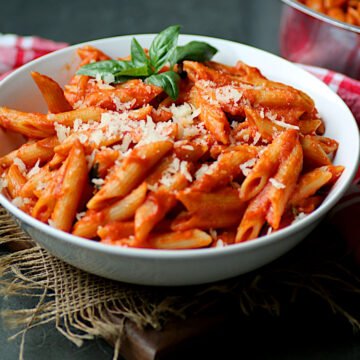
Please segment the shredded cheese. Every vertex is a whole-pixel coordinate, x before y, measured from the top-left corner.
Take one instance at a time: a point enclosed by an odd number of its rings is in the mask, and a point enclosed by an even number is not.
[[[226,246],[226,244],[222,239],[218,239],[215,245],[216,248],[221,248]]]
[[[40,159],[38,159],[33,168],[28,172],[27,177],[28,178],[30,178],[35,175],[39,173],[40,169]]]
[[[80,221],[86,214],[85,210],[84,212],[77,213],[76,216],[77,221]]]
[[[23,198],[19,196],[17,197],[16,197],[12,200],[12,204],[19,208],[22,207],[27,204],[31,201],[29,198]]]
[[[216,241],[217,239],[217,232],[216,230],[211,228],[210,230],[209,228],[209,233],[212,238],[212,239]]]
[[[192,177],[189,171],[188,170],[188,162],[184,161],[181,161],[180,166],[180,171],[189,182],[192,182]]]
[[[270,178],[269,180],[272,185],[276,188],[279,189],[283,189],[287,187],[282,183],[274,178]]]
[[[25,163],[20,159],[21,158],[15,157],[13,161],[14,164],[17,165],[18,168],[21,173],[24,174],[26,171],[26,167]]]
[[[209,165],[204,163],[205,164],[202,164],[200,168],[196,171],[195,175],[195,179],[197,180],[201,178],[203,176],[209,172],[210,167]]]
[[[48,221],[49,226],[54,227],[52,228],[56,228],[56,226],[55,221],[54,221],[50,219]]]
[[[96,187],[100,187],[105,183],[104,179],[100,178],[94,178],[93,177],[92,182]]]
[[[299,221],[303,219],[308,215],[303,212],[300,212],[300,213],[296,215],[296,216],[292,222],[292,224],[297,223]]]
[[[216,100],[220,102],[221,103],[228,103],[232,102],[236,103],[240,101],[242,97],[243,93],[238,90],[233,87],[233,86],[228,85],[226,86],[220,87],[215,90],[215,92]]]
[[[253,145],[256,145],[259,141],[261,137],[261,134],[258,132],[256,132],[253,140]]]
[[[290,124],[286,123],[283,118],[280,120],[276,119],[279,117],[277,115],[268,110],[269,111],[266,111],[265,115],[270,121],[279,126],[284,128],[291,129],[299,130],[300,128],[297,126]]]
[[[240,165],[240,168],[244,176],[248,176],[251,171],[252,168],[255,164],[257,160],[256,158],[252,158],[245,162]]]
[[[63,142],[69,137],[70,133],[70,127],[67,127],[56,122],[55,123],[55,129],[58,139],[61,144]]]
[[[8,187],[8,180],[4,178],[1,178],[0,181],[0,193],[3,189]]]

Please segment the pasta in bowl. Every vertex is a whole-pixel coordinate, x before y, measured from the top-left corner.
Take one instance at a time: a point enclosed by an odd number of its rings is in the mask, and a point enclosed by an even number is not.
[[[55,255],[85,270],[118,280],[154,285],[180,285],[214,281],[249,271],[276,258],[300,241],[341,195],[350,182],[356,168],[358,149],[354,120],[345,105],[320,82],[282,59],[255,49],[222,40],[187,36],[180,36],[180,55],[188,50],[188,42],[208,43],[218,49],[217,59],[194,59],[194,52],[171,65],[171,60],[156,67],[152,61],[158,59],[153,49],[154,35],[135,36],[143,49],[136,64],[128,56],[130,45],[133,60],[140,49],[131,37],[122,37],[76,46],[80,61],[74,59],[74,47],[52,54],[30,64],[8,78],[1,84],[1,104],[0,123],[3,128],[20,133],[31,140],[0,158],[3,191],[9,198],[1,197],[2,204],[23,222],[25,229]],[[13,95],[15,78],[29,76],[30,70],[46,101],[49,113],[39,113],[41,97],[29,80],[23,92],[38,98],[38,102],[24,106],[6,101]],[[346,135],[339,134],[332,113],[339,110],[347,126]],[[260,72],[267,62],[266,72],[276,76],[273,81]],[[272,70],[273,66],[282,67],[281,76]],[[149,71],[139,61],[145,61],[150,58]],[[64,86],[65,92],[49,76]],[[347,135],[355,138],[345,142]]]

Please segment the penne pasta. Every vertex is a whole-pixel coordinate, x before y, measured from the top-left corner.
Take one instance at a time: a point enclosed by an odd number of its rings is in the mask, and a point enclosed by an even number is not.
[[[301,138],[301,143],[304,153],[304,163],[307,168],[311,168],[328,165],[331,165],[331,162],[327,154],[324,150],[322,146],[316,136],[307,135]]]
[[[150,193],[143,204],[136,210],[135,217],[135,238],[137,243],[141,244],[147,237],[151,231],[165,216],[176,204],[176,197],[174,192],[182,189],[187,186],[188,182],[185,175],[180,172],[175,174],[168,179],[169,175],[166,174],[167,170],[172,165],[172,161],[165,170],[162,172],[163,176],[158,182],[164,181],[166,185],[162,185]],[[166,178],[166,182],[162,179]]]
[[[200,113],[199,118],[205,125],[205,126],[215,138],[220,142],[224,144],[229,144],[229,137],[230,127],[227,119],[225,114],[219,105],[213,103],[207,99],[208,94],[204,93],[204,91],[197,89],[199,88],[194,87],[190,95],[190,101],[196,108],[200,108]]]
[[[94,238],[97,234],[98,228],[103,225],[110,222],[127,220],[134,216],[135,212],[145,200],[147,189],[146,183],[142,183],[139,187],[134,190],[128,195],[122,199],[100,211],[93,210],[89,210],[82,219],[77,222],[74,227],[73,234],[79,236],[87,238]]]
[[[18,165],[14,164],[12,164],[9,168],[9,169],[6,175],[7,183],[7,189],[9,193],[12,198],[15,198],[19,196],[22,189],[26,182],[26,178],[25,176],[20,169]]]
[[[55,134],[55,129],[53,123],[47,119],[46,115],[35,113],[26,113],[15,110],[9,109],[4,107],[0,107],[0,126],[6,129],[22,134],[22,135],[34,138],[45,138],[51,136]]]
[[[122,197],[126,195],[144,179],[148,170],[158,162],[166,153],[170,151],[173,145],[171,141],[160,141],[143,145],[136,148],[131,152],[121,165],[117,167],[111,175],[106,180],[104,185],[100,190],[88,203],[87,206],[90,209],[98,209],[104,207],[105,203],[115,198]]]
[[[217,187],[220,187],[226,185],[237,177],[242,173],[241,166],[242,164],[251,159],[255,159],[257,155],[257,151],[254,149],[247,146],[241,146],[235,151],[231,151],[220,154],[216,162],[205,168],[203,173],[200,169],[198,172],[198,177],[191,187],[194,191],[210,191]]]
[[[175,231],[185,231],[193,228],[204,229],[216,229],[229,228],[238,225],[246,207],[246,203],[240,200],[236,189],[228,188],[224,189],[213,193],[205,193],[186,190],[179,193],[178,192],[177,199],[182,202],[188,211],[188,212],[180,214],[173,222],[170,228]]]
[[[232,66],[212,61],[199,62],[185,59],[176,64],[164,63],[156,67],[151,61],[144,64],[152,53],[145,49],[141,61],[130,56],[113,59],[91,45],[77,49],[81,70],[62,88],[49,77],[35,72],[31,73],[48,106],[49,114],[31,113],[0,107],[0,125],[12,139],[17,135],[19,147],[0,158],[0,185],[4,193],[16,206],[40,221],[77,236],[113,246],[175,250],[220,247],[251,240],[290,225],[319,206],[343,172],[344,167],[331,164],[340,144],[325,135],[325,122],[321,119],[313,101],[307,94],[288,85],[269,80],[256,68],[239,61]],[[321,0],[313,3],[332,16],[340,18],[351,16],[357,22],[354,11],[346,12],[339,0]],[[336,10],[340,5],[344,14]]]
[[[242,200],[246,201],[257,195],[265,186],[271,176],[277,171],[279,164],[289,153],[297,140],[298,135],[295,130],[287,130],[278,136],[265,150],[260,156],[254,167],[241,185],[240,196]]]
[[[272,186],[268,193],[269,203],[269,209],[266,215],[266,219],[273,229],[277,230],[280,224],[281,218],[288,202],[289,198],[293,192],[300,173],[302,169],[302,163],[303,155],[300,143],[297,141],[287,159],[281,163],[277,172],[274,177],[269,179]]]
[[[304,200],[315,194],[319,189],[328,184],[332,182],[333,184],[338,178],[344,169],[342,166],[336,166],[330,165],[317,168],[301,176],[297,184],[296,189],[290,199],[289,202],[290,205],[295,206],[299,204]]]
[[[11,165],[15,158],[20,159],[26,166],[31,167],[35,165],[38,160],[42,164],[47,162],[53,158],[54,152],[54,148],[58,143],[58,139],[55,137],[49,137],[44,139],[33,142],[29,142],[21,146],[19,149],[15,150],[1,158],[0,159],[0,166],[5,168]]]
[[[84,151],[82,145],[78,142],[74,144],[74,145],[65,164],[64,174],[61,186],[61,190],[59,196],[56,200],[54,210],[51,216],[52,225],[56,228],[68,232],[71,230],[81,198],[81,190],[84,188],[88,178],[88,169]]]
[[[154,235],[149,239],[150,248],[151,247],[158,249],[191,249],[205,247],[210,245],[212,241],[211,236],[205,232],[197,229],[193,229],[182,232],[174,232],[162,234]]]
[[[33,79],[38,87],[43,96],[46,103],[47,103],[48,109],[50,113],[59,113],[68,111],[72,110],[72,107],[67,100],[64,95],[63,91],[59,85],[52,79],[48,77],[37,72],[32,72],[31,74]]]

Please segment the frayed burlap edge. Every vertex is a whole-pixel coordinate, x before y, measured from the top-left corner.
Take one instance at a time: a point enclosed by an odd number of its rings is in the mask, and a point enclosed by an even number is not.
[[[159,330],[165,322],[175,316],[183,318],[196,315],[210,307],[222,297],[235,299],[243,315],[249,315],[257,310],[262,310],[276,315],[280,313],[280,307],[295,301],[297,293],[302,290],[307,290],[325,301],[333,311],[345,317],[356,331],[360,329],[359,314],[352,312],[340,299],[339,294],[350,293],[359,300],[360,294],[360,281],[349,268],[343,264],[344,255],[339,261],[339,256],[335,259],[331,251],[328,257],[319,259],[313,250],[300,254],[301,262],[295,257],[286,262],[280,262],[239,278],[210,285],[185,288],[153,288],[129,285],[97,277],[75,268],[50,255],[47,251],[36,245],[33,241],[8,214],[4,209],[0,209],[0,245],[16,240],[32,244],[31,248],[0,256],[0,294],[6,296],[29,296],[38,298],[37,305],[32,309],[6,310],[1,313],[9,327],[21,327],[10,339],[21,336],[20,354],[18,358],[23,359],[26,332],[30,329],[53,321],[58,331],[79,347],[84,341],[100,337],[114,345],[114,359],[118,358],[124,334],[124,323],[129,320],[141,328],[148,327]]]

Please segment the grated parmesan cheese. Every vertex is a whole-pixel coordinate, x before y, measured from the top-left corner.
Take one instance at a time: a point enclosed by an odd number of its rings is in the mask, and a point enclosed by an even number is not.
[[[140,123],[140,127],[142,131],[142,137],[139,143],[137,144],[141,145],[150,144],[148,143],[163,141],[171,141],[171,140],[166,134],[166,130],[168,130],[169,126],[168,122],[160,122],[155,124],[153,121],[152,117],[148,115],[145,124],[141,121],[136,123]]]
[[[257,160],[256,158],[252,158],[245,162],[241,164],[240,163],[240,168],[244,176],[248,176],[251,171],[251,169],[255,164]]]
[[[196,171],[195,175],[195,179],[197,180],[199,179],[206,174],[209,170],[210,166],[207,164],[202,164],[200,168]]]
[[[119,146],[119,150],[123,153],[127,152],[131,143],[132,143],[132,139],[130,135],[130,134],[127,133],[122,140],[122,144]]]
[[[225,242],[221,239],[218,239],[215,245],[216,248],[221,248],[226,246]]]
[[[0,181],[0,193],[3,189],[8,187],[8,180],[4,178],[1,178]]]
[[[85,210],[84,212],[77,213],[76,216],[77,221],[80,221],[86,214]]]
[[[213,88],[217,86],[218,85],[214,82],[209,80],[205,80],[201,79],[196,82],[196,86],[202,89],[204,89]]]
[[[179,159],[176,157],[174,157],[173,161],[169,164],[168,168],[167,168],[163,171],[161,179],[159,181],[161,184],[167,187],[171,186],[174,180],[174,179],[173,175],[177,174],[180,170],[180,159]]]
[[[185,145],[187,144],[180,146],[184,149],[189,150],[191,151],[195,149],[194,148],[192,145]]]
[[[19,208],[22,207],[27,204],[31,201],[29,198],[23,198],[19,196],[17,197],[16,197],[12,200],[12,204]]]
[[[52,228],[56,228],[56,224],[55,221],[54,221],[50,219],[48,221],[49,226],[54,227]]]
[[[179,138],[195,136],[198,135],[199,131],[194,124],[194,119],[200,114],[201,110],[196,108],[192,105],[188,103],[184,103],[184,104],[177,106],[173,103],[169,109],[172,114],[172,119],[173,123],[177,124],[178,128]]]
[[[287,187],[285,185],[274,178],[270,178],[269,180],[272,185],[276,188],[279,189],[283,189]]]
[[[158,189],[159,188],[158,184],[152,184],[154,185],[148,184],[147,185],[148,190],[153,191],[151,192],[156,192]]]
[[[28,178],[29,178],[39,173],[40,169],[39,163],[40,165],[40,159],[38,159],[33,168],[28,172],[27,177]]]
[[[97,153],[97,149],[94,149],[90,155],[88,155],[85,157],[88,165],[88,169],[89,171],[92,167],[94,163],[95,157]]]
[[[270,121],[279,126],[284,128],[291,129],[299,130],[300,128],[297,126],[290,124],[286,123],[283,118],[280,120],[276,119],[279,117],[277,115],[268,110],[269,111],[266,111],[265,115]]]
[[[191,175],[189,171],[188,170],[188,162],[184,161],[181,161],[180,166],[180,171],[189,182],[193,182],[191,181],[193,180]]]
[[[210,228],[209,231],[209,233],[213,240],[217,240],[217,231],[214,229]]]
[[[94,178],[93,177],[92,182],[96,187],[100,187],[105,183],[104,179],[100,178]]]
[[[265,118],[265,113],[264,108],[261,108],[259,112],[260,117],[263,119]]]
[[[94,143],[98,146],[103,141],[104,137],[103,131],[100,129],[96,129],[98,130],[93,131],[90,136],[89,139],[90,143]]]
[[[300,212],[300,213],[296,215],[296,216],[292,222],[292,224],[297,223],[299,221],[303,219],[308,215],[303,212]]]
[[[76,109],[78,109],[82,107],[83,103],[83,101],[81,100],[79,100],[73,104],[73,108]]]
[[[70,132],[70,127],[67,127],[56,122],[55,123],[55,129],[59,142],[61,143],[65,141],[68,136],[69,138]]]
[[[215,90],[215,94],[216,100],[222,103],[228,103],[232,102],[236,103],[239,102],[242,97],[242,92],[239,91],[232,86],[228,85],[226,86],[220,87]]]
[[[136,103],[136,99],[134,99],[128,102],[123,103],[114,93],[111,97],[117,111],[123,111],[131,109],[135,104]]]
[[[113,74],[105,74],[103,77],[103,79],[104,83],[109,84],[113,83],[115,80],[115,78]]]
[[[46,184],[43,182],[39,181],[36,187],[36,190],[40,192],[41,192],[46,189]]]
[[[85,144],[88,140],[88,136],[84,134],[80,134],[79,133],[78,138],[81,144]]]
[[[13,161],[14,164],[17,165],[18,168],[21,173],[24,174],[26,171],[26,167],[25,163],[20,159],[21,158],[15,157]]]
[[[256,132],[256,133],[253,140],[253,145],[256,145],[259,141],[261,137],[261,134],[258,132]]]
[[[243,137],[242,135],[244,141],[247,142],[248,142],[250,137],[248,133],[244,133]]]

